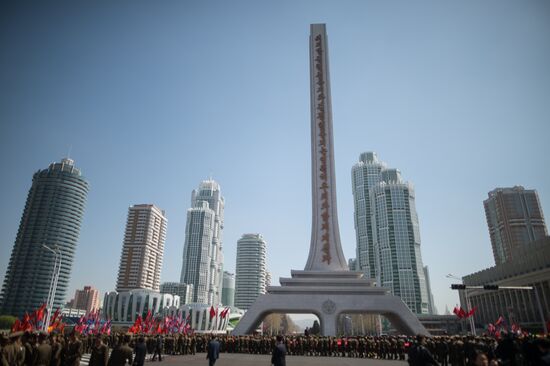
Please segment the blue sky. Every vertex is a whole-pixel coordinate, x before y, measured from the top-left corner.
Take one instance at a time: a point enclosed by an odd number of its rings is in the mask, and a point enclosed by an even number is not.
[[[219,182],[226,200],[224,240],[225,270],[234,271],[236,243],[243,233],[260,232],[268,242],[268,262],[274,280],[306,265],[311,226],[308,39],[309,23],[328,23],[340,229],[346,258],[356,256],[350,169],[363,151],[373,151],[415,185],[424,263],[430,267],[432,288],[440,313],[458,301],[445,274],[463,275],[491,266],[493,261],[482,202],[494,187],[520,185],[538,190],[544,211],[550,212],[550,173],[548,169],[550,119],[550,1],[435,1],[128,1],[106,2],[2,3],[0,11],[0,160],[2,167],[0,225],[0,275],[3,279],[33,173],[70,153],[91,184],[69,292],[90,283],[105,292],[114,288],[128,206],[139,203],[153,203],[167,211],[168,227],[162,281],[179,280],[186,216],[192,189],[210,175]]]

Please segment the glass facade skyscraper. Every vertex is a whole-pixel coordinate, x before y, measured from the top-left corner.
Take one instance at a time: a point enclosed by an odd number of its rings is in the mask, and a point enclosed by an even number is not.
[[[187,213],[187,219],[182,269],[180,283],[192,284],[194,289],[193,302],[216,305],[220,304],[222,288],[223,255],[222,250],[222,237],[224,217],[224,199],[221,195],[219,184],[212,179],[201,182],[198,189],[192,191],[192,206]]]
[[[360,161],[353,166],[352,171],[352,190],[354,198],[354,222],[356,233],[356,253],[355,270],[363,271],[368,278],[376,278],[376,255],[374,252],[374,236],[371,218],[371,206],[369,193],[371,188],[377,185],[381,179],[381,171],[386,167],[383,163],[379,161],[375,152],[366,152],[360,155]]]
[[[53,163],[46,169],[36,172],[33,176],[32,185],[29,191],[18,231],[4,280],[0,302],[0,313],[18,316],[37,308],[47,301],[51,281],[54,274],[55,254],[43,247],[43,244],[61,253],[61,266],[57,289],[53,303],[54,307],[62,307],[65,303],[72,267],[80,232],[89,185],[71,159],[66,158],[57,163]]]
[[[251,306],[259,295],[266,293],[266,279],[267,275],[266,254],[266,243],[261,234],[245,234],[237,241],[237,255],[236,268],[235,291],[235,307],[246,310]]]
[[[421,255],[419,226],[415,205],[415,197],[413,185],[402,180],[399,170],[387,168],[385,164],[379,161],[375,153],[369,152],[360,155],[360,162],[353,167],[352,175],[355,209],[355,221],[357,241],[357,270],[361,270],[368,276],[376,279],[380,286],[389,288],[393,294],[400,297],[415,314],[429,314],[429,298]]]

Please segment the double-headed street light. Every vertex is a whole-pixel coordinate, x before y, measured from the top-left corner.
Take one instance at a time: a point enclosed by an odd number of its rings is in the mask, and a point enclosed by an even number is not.
[[[62,260],[62,253],[56,245],[54,250],[45,244],[42,244],[42,246],[53,253],[55,257],[54,263],[48,296],[47,303],[47,315],[43,325],[43,330],[46,331],[48,329],[53,307],[55,299],[60,272]]]

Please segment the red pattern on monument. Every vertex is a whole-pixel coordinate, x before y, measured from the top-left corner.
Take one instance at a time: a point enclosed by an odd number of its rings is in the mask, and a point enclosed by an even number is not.
[[[327,167],[327,139],[325,105],[325,96],[323,92],[325,83],[323,75],[323,59],[322,38],[320,34],[315,37],[315,50],[316,54],[315,61],[315,81],[317,86],[315,90],[317,102],[316,107],[316,119],[319,130],[319,146],[320,173],[319,177],[322,183],[319,188],[321,191],[321,216],[322,222],[321,229],[322,233],[321,240],[323,244],[322,249],[323,254],[322,261],[326,262],[330,265],[331,260],[330,245],[330,236],[329,213],[330,209],[329,190]]]

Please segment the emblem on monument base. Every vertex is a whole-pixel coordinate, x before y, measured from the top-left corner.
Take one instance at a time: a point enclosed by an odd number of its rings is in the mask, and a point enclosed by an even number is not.
[[[328,299],[329,300],[324,301],[322,305],[322,311],[327,314],[332,314],[335,312],[336,306],[336,305],[332,300]]]

